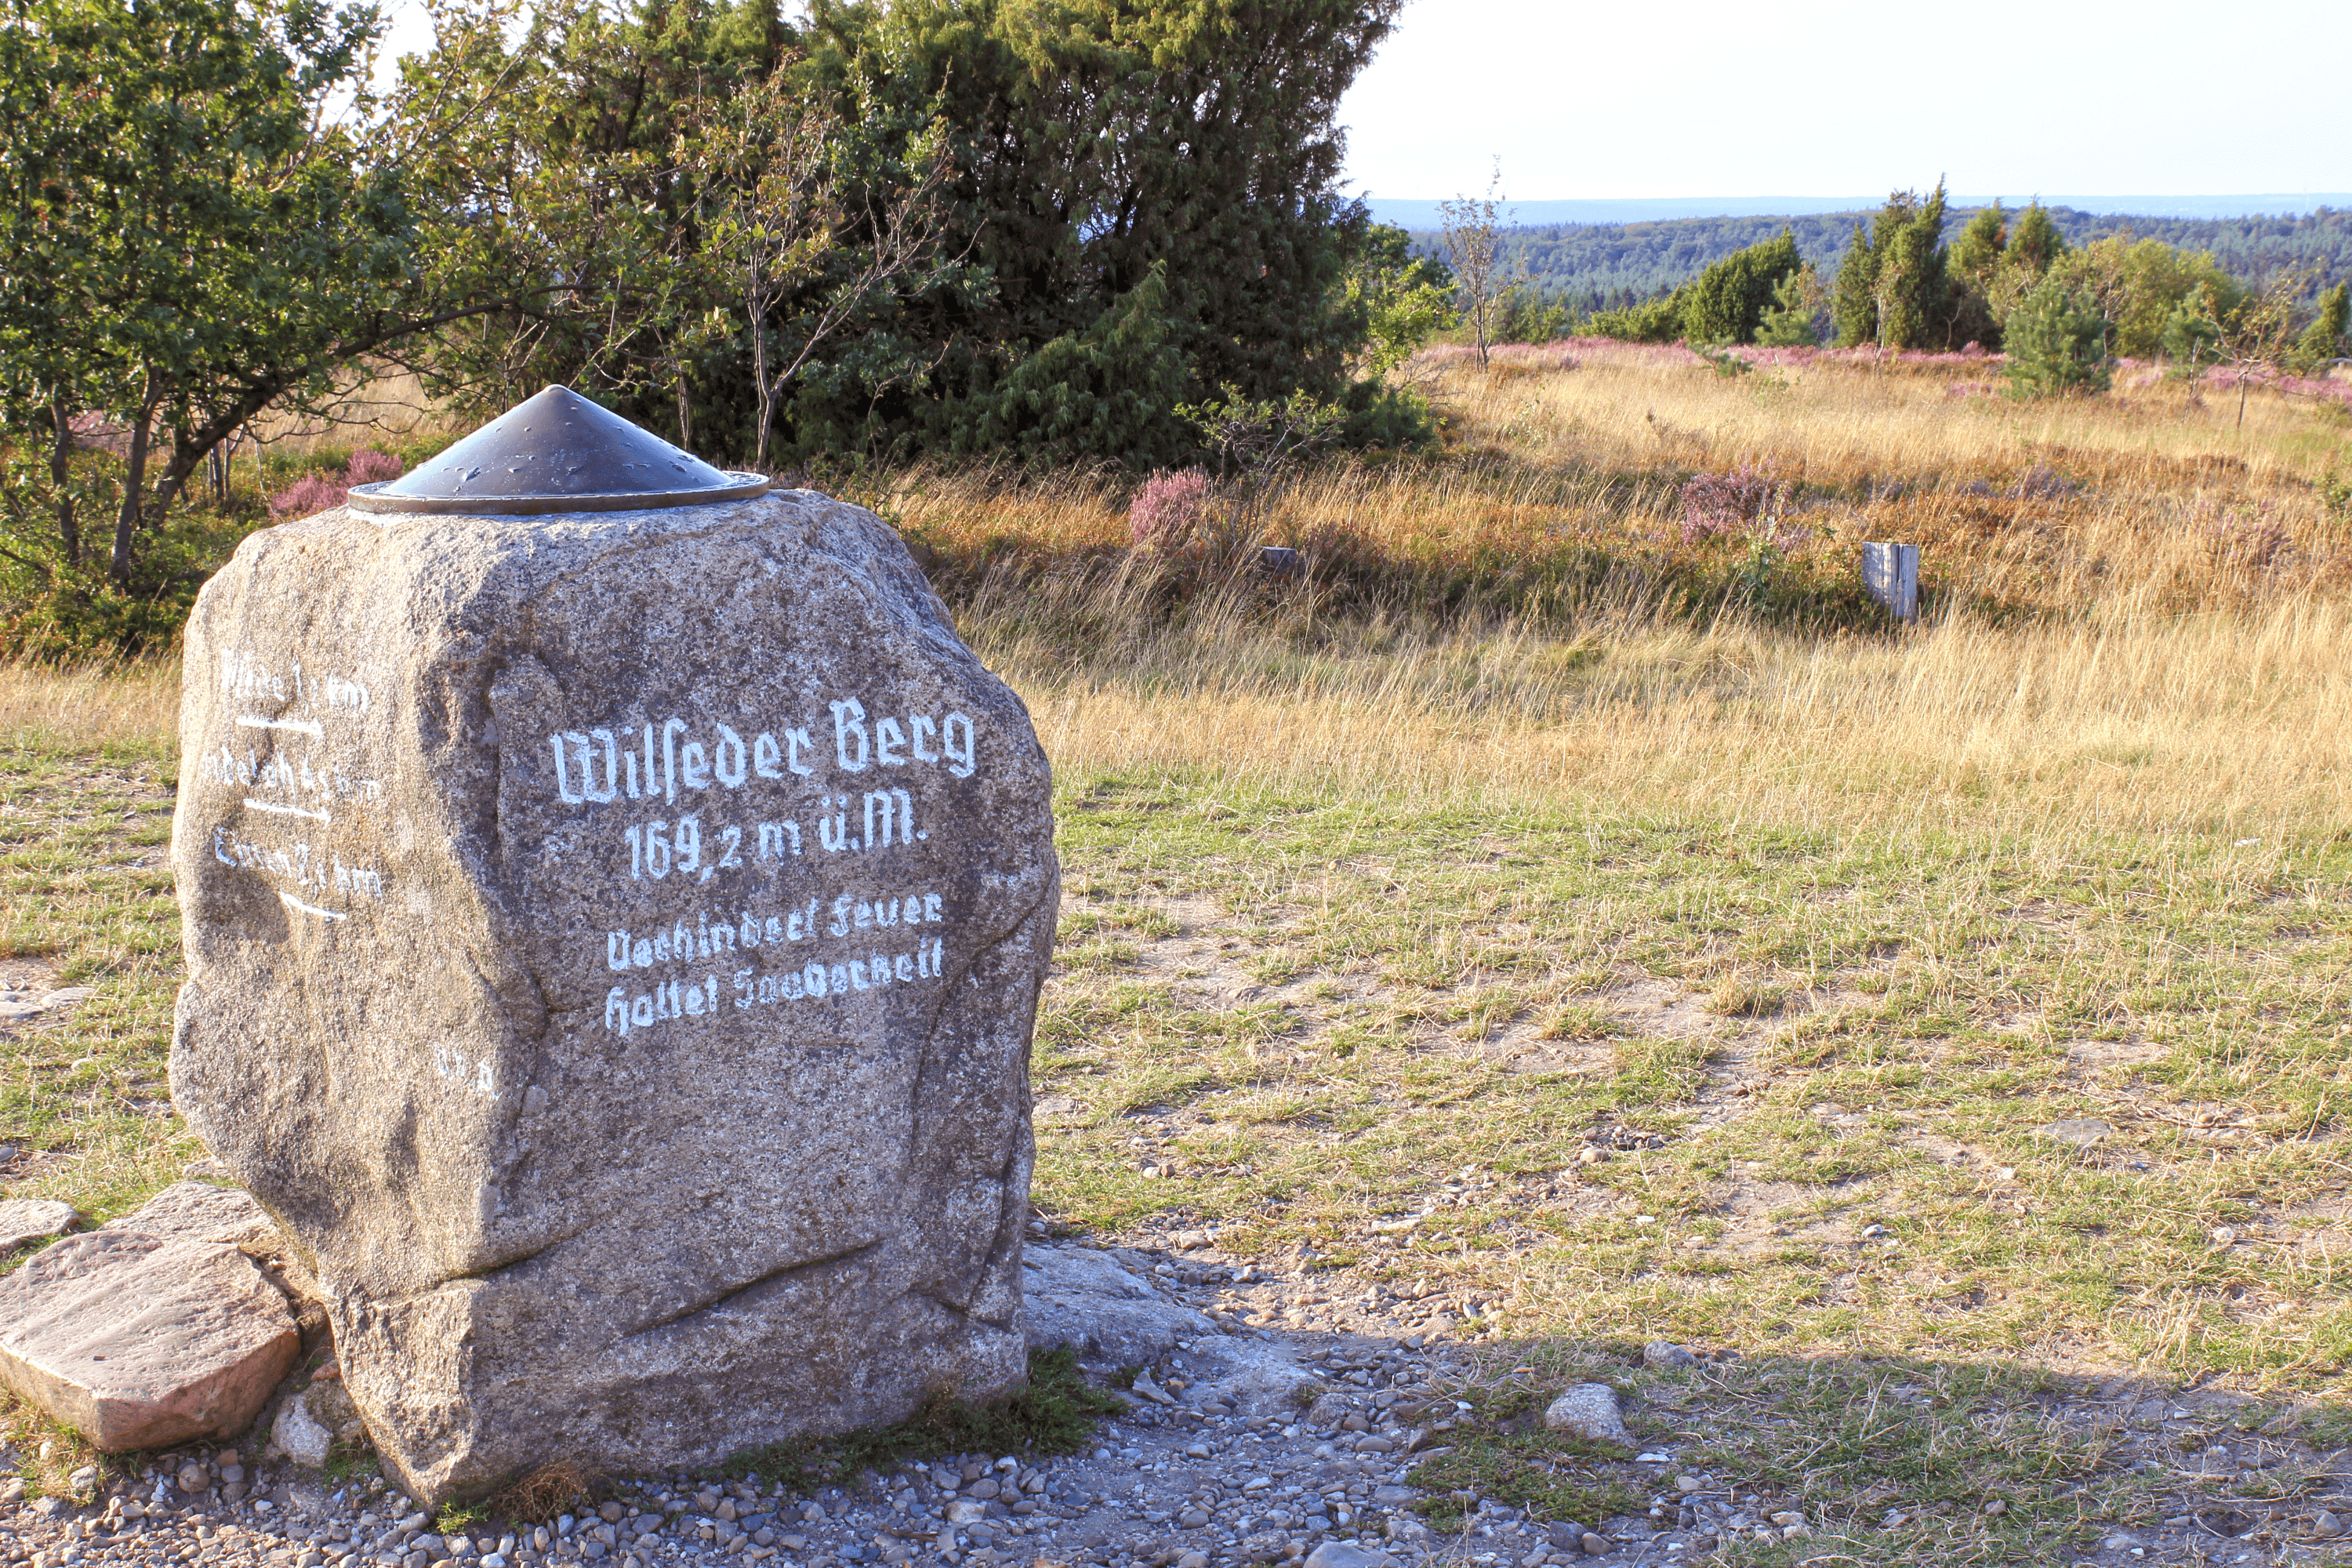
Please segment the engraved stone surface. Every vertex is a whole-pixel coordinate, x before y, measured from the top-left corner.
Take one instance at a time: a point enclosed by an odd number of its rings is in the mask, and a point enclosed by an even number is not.
[[[284,1296],[235,1247],[110,1230],[68,1237],[42,1251],[0,1282],[0,1383],[106,1451],[123,1451],[229,1436],[247,1426],[299,1352],[299,1337]]]
[[[615,1469],[713,1462],[751,1445],[898,1417],[933,1386],[991,1394],[1024,1373],[1020,1247],[1031,1162],[1026,1058],[1058,900],[1046,763],[1021,702],[962,645],[896,534],[872,513],[802,491],[714,506],[541,517],[326,513],[256,533],[203,592],[187,630],[174,858],[188,965],[171,1063],[175,1100],[227,1172],[268,1208],[318,1276],[350,1393],[400,1481],[427,1501],[487,1491],[551,1459]]]

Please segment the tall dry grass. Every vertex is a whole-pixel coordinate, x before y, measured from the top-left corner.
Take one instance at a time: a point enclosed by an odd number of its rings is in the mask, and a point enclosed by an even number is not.
[[[152,752],[167,752],[173,745],[179,705],[179,662],[170,659],[100,666],[65,667],[21,662],[0,663],[0,745],[32,752],[79,753],[117,748]]]
[[[1339,616],[1315,584],[1286,595],[1238,578],[1201,587],[1174,612],[1154,566],[1126,552],[1119,484],[1099,476],[910,475],[894,499],[908,521],[961,558],[1034,565],[986,574],[961,597],[963,629],[1028,695],[1052,755],[1080,769],[1180,765],[1255,787],[1519,803],[1580,797],[1857,828],[1964,826],[2070,837],[2104,831],[2329,835],[2347,824],[2352,742],[2352,527],[2328,513],[2314,483],[2346,437],[2334,411],[2257,392],[2244,431],[2179,387],[2157,382],[2110,399],[2026,405],[1949,393],[1955,377],[1810,369],[1772,385],[1633,352],[1439,375],[1458,451],[1449,463],[1338,467],[1304,479],[1276,507],[1269,529],[1293,540],[1346,535],[1353,550],[1429,569],[1423,581],[1495,572],[1571,547],[1616,551],[1622,563],[1529,615],[1437,616],[1405,595]],[[1766,466],[1801,486],[1816,572],[1847,572],[1861,538],[1919,540],[1948,607],[1927,625],[1899,633],[1791,635],[1727,598],[1708,616],[1661,600],[1653,566],[1676,550],[1677,485],[1693,468]]]

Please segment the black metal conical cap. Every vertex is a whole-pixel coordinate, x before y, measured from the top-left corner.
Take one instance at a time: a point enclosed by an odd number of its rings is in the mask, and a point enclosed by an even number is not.
[[[562,386],[549,386],[397,479],[352,488],[347,504],[373,512],[542,514],[553,512],[644,510],[721,502],[760,496],[771,482],[760,474],[722,471]]]

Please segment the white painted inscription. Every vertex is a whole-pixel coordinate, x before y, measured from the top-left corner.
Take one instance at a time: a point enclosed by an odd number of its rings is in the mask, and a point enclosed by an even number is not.
[[[383,784],[361,759],[334,757],[338,745],[348,751],[352,737],[331,732],[330,724],[367,713],[373,700],[365,683],[347,674],[316,676],[299,657],[269,661],[251,650],[228,650],[220,658],[220,683],[234,706],[230,734],[210,742],[194,762],[196,782],[219,796],[222,817],[209,832],[210,850],[218,862],[259,875],[289,911],[333,926],[370,909],[386,896],[386,878],[371,855],[346,851],[330,832],[340,819],[383,802]]]

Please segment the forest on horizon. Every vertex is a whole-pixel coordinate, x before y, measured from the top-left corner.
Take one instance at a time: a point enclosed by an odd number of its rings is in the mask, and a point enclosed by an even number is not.
[[[1722,216],[1618,224],[1518,225],[1502,233],[1505,271],[1565,310],[1570,320],[1659,298],[1697,277],[1709,265],[1790,231],[1801,258],[1827,277],[1841,265],[1857,223],[1873,218],[1875,209],[1791,216]],[[2176,218],[2051,206],[2044,209],[2068,245],[2078,247],[2107,237],[2154,239],[2187,252],[2210,252],[2220,268],[2258,289],[2283,270],[2314,272],[2322,289],[2352,276],[2352,211],[2323,207],[2305,216],[2205,219]],[[1443,236],[1435,229],[1411,230],[1414,255],[1443,258]],[[1946,213],[1945,237],[1956,237],[1981,208],[1955,205]]]

